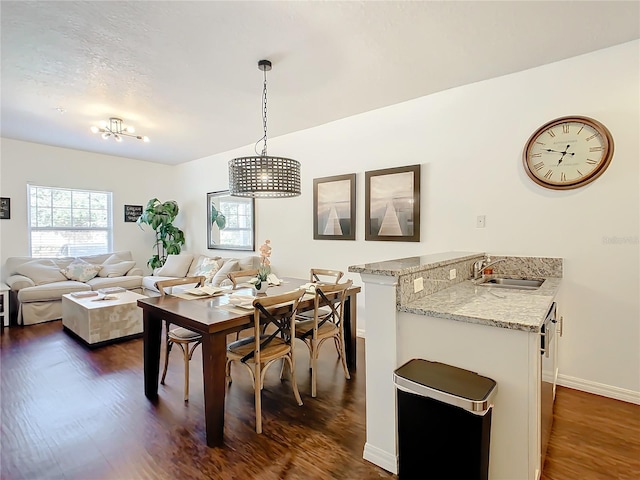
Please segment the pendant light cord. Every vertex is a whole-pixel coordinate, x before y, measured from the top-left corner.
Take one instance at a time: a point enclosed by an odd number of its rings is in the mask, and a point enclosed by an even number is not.
[[[254,149],[257,155],[257,145],[263,140],[263,147],[260,156],[267,156],[267,77],[266,70],[264,70],[263,97],[263,126],[264,136],[255,143]]]

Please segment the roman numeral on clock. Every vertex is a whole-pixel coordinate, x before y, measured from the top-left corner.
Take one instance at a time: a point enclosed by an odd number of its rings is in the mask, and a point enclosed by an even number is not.
[[[556,136],[555,134],[552,130],[548,130],[547,132],[551,137],[555,137]]]
[[[541,170],[544,166],[544,162],[540,162],[538,163],[533,165],[533,166],[537,171]]]
[[[562,181],[566,181],[567,180],[566,177],[565,173],[561,172],[561,176],[560,180]]]
[[[540,153],[532,153],[531,155],[530,153],[530,158],[536,158],[541,157],[542,154]]]
[[[592,165],[596,165],[598,162],[596,160],[588,159],[586,161],[587,164]]]
[[[604,147],[600,146],[598,147],[591,147],[589,148],[589,152],[593,152],[602,151],[604,150]]]
[[[552,170],[548,170],[546,174],[544,176],[545,178],[550,179],[551,179],[552,175],[553,175],[553,171]]]
[[[562,127],[563,133],[569,133],[569,125],[567,124],[563,124]]]

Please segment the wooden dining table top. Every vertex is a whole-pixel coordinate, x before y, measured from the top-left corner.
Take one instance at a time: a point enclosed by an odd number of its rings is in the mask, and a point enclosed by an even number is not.
[[[252,287],[238,287],[234,289],[226,289],[220,294],[213,296],[188,300],[169,295],[139,299],[137,304],[144,309],[161,313],[164,319],[173,323],[172,319],[178,317],[182,326],[200,333],[211,334],[243,326],[253,317],[253,308],[241,313],[242,308],[236,307],[231,310],[220,307],[230,305],[230,294],[247,295],[253,295]],[[300,288],[303,284],[309,284],[308,280],[286,277],[281,279],[281,284],[277,286],[270,286],[266,291],[265,296],[277,295]],[[313,300],[314,296],[310,294],[303,297],[299,305],[299,310],[305,310],[313,307]],[[347,295],[352,295],[361,291],[360,286],[353,286],[348,290]]]

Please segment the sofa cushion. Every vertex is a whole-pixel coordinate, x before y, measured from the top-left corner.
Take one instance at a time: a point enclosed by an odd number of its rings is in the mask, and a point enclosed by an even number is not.
[[[218,260],[213,258],[208,257],[204,257],[199,267],[194,271],[194,276],[199,276],[201,275],[206,277],[205,283],[211,283],[213,278],[220,268]]]
[[[172,277],[185,277],[193,260],[193,255],[189,254],[182,254],[178,255],[168,255],[164,265],[155,274],[159,276]]]
[[[116,263],[107,263],[103,264],[98,274],[99,277],[107,277],[111,278],[116,277],[125,276],[129,270],[131,270],[135,265],[136,261],[121,261]]]
[[[102,267],[101,265],[94,265],[76,257],[67,267],[60,270],[63,275],[70,280],[73,280],[81,282],[87,282],[96,276]]]
[[[91,290],[91,287],[85,283],[68,280],[54,282],[20,289],[18,293],[18,300],[22,303],[53,301],[60,301],[62,296],[62,295],[74,292],[85,291]]]
[[[56,282],[64,282],[68,280],[60,271],[60,267],[51,259],[39,259],[20,264],[16,269],[16,273],[23,275],[33,280],[36,286]]]
[[[212,259],[217,261],[220,267],[224,264],[224,260],[219,256],[210,257],[205,255],[197,255],[193,260],[188,272],[187,276],[194,276],[196,272],[205,260],[206,259]]]
[[[254,256],[249,256],[240,258],[237,259],[239,266],[239,270],[245,270],[258,269],[260,266],[260,257]]]
[[[214,286],[220,286],[221,282],[227,278],[227,274],[231,272],[237,271],[240,269],[237,259],[233,259],[225,262],[223,266],[218,270],[212,279],[211,284]]]
[[[96,277],[88,281],[87,283],[94,291],[102,288],[115,287],[121,287],[129,290],[142,288],[142,276],[136,275],[127,276],[116,277],[110,278]]]

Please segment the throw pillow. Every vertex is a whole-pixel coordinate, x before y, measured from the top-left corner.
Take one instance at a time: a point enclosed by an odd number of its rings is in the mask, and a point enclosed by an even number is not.
[[[60,272],[60,268],[53,260],[47,259],[38,259],[19,265],[16,269],[16,273],[29,278],[37,285],[41,285],[56,282],[65,281],[68,279]]]
[[[195,276],[204,275],[206,279],[205,283],[211,283],[214,276],[220,268],[219,264],[217,260],[209,257],[204,257],[201,263],[194,273]]]
[[[212,286],[220,286],[221,282],[227,278],[227,274],[231,272],[239,270],[239,265],[237,260],[228,260],[216,273],[213,278],[211,282]]]
[[[186,276],[190,265],[193,259],[193,255],[189,254],[182,254],[178,255],[168,255],[164,265],[156,273],[156,275],[166,277],[184,277]]]
[[[96,276],[102,267],[102,265],[95,265],[80,259],[76,258],[65,268],[61,269],[60,271],[67,279],[82,282],[87,282]]]
[[[98,276],[112,278],[116,277],[125,276],[128,271],[132,269],[135,265],[136,261],[123,261],[116,263],[109,263],[105,262],[99,272]]]

